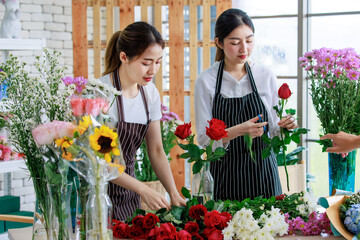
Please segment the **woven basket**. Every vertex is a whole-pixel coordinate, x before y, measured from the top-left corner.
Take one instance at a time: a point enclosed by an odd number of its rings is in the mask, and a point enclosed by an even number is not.
[[[161,183],[160,181],[151,181],[149,182],[141,182],[143,183],[152,189],[154,189],[157,193],[158,191],[161,195],[165,197],[166,190],[165,189]],[[146,210],[150,210],[150,209],[144,201],[140,197],[141,203],[141,209]]]

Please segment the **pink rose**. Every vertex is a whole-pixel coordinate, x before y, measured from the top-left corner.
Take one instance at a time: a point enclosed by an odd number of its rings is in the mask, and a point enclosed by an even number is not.
[[[94,99],[84,99],[85,111],[86,114],[91,115],[95,117],[99,115],[100,111],[104,112],[104,113],[108,110],[109,106],[109,104],[105,99],[101,98],[96,98]]]
[[[32,134],[37,145],[42,145],[51,144],[54,140],[65,137],[65,136],[70,137],[72,137],[76,126],[71,123],[67,122],[59,121],[54,121],[49,123],[45,123],[40,125],[34,129],[32,130]]]
[[[73,97],[72,99],[71,97],[70,103],[73,113],[73,114],[75,117],[79,117],[83,115],[84,113],[84,106],[83,99],[80,97]]]

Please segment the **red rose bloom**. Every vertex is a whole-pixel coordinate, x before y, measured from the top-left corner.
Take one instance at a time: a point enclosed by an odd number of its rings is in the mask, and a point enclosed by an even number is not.
[[[144,227],[143,226],[143,220],[144,216],[142,215],[138,215],[132,219],[132,224],[137,227],[140,228]]]
[[[227,227],[228,225],[228,223],[232,218],[231,214],[227,212],[222,212],[220,215],[221,221],[220,226],[219,224],[218,229],[222,230],[223,229]]]
[[[158,240],[166,240],[164,239],[168,240],[177,239],[177,235],[176,228],[170,223],[163,223],[165,224],[161,224],[159,228],[159,233],[157,239]]]
[[[280,201],[285,199],[285,194],[282,194],[275,197],[276,200],[280,200]]]
[[[190,233],[185,230],[180,230],[177,234],[178,240],[192,240],[192,235]]]
[[[203,233],[205,234],[208,239],[209,240],[219,240],[223,239],[222,231],[218,229],[214,228],[205,228]]]
[[[187,222],[185,225],[184,229],[192,235],[194,235],[198,233],[199,229],[199,227],[197,223],[195,222],[189,221],[191,222]]]
[[[138,227],[134,225],[132,226],[127,226],[126,233],[127,233],[127,237],[131,239],[146,239],[147,234],[145,233],[143,229]]]
[[[150,230],[148,235],[147,240],[156,240],[157,237],[159,233],[159,227],[155,226],[156,227]]]
[[[159,221],[160,223],[160,221],[157,215],[156,215],[152,213],[148,213],[143,219],[143,228],[150,229],[154,227]]]
[[[212,210],[214,211],[205,213],[204,220],[204,222],[205,226],[210,228],[215,227],[219,225],[220,225],[221,221],[221,217],[220,212],[216,211],[218,210]]]
[[[188,137],[191,133],[191,121],[190,123],[186,123],[182,125],[178,125],[176,129],[174,134],[178,137],[183,140],[184,139]]]
[[[223,121],[214,118],[207,122],[209,122],[209,127],[210,128],[206,127],[206,135],[210,137],[210,139],[215,140],[219,140],[223,138],[228,136],[227,133],[228,132],[224,129],[227,127]]]
[[[199,204],[195,206],[192,206],[189,210],[189,216],[194,219],[199,220],[201,220],[201,216],[204,216],[206,212],[207,214],[207,208],[203,205]]]
[[[287,99],[291,96],[291,92],[289,86],[285,83],[279,88],[278,92],[278,96],[282,99]]]
[[[116,223],[113,227],[113,236],[119,238],[126,238],[127,236],[126,232],[127,226],[128,225],[120,221],[116,221]]]

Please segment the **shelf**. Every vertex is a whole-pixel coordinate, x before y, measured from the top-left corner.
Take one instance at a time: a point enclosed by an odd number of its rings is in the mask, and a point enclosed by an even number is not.
[[[22,171],[27,169],[27,168],[26,164],[24,160],[13,160],[9,161],[0,161],[0,173],[4,173],[18,171]]]
[[[9,51],[14,50],[42,50],[42,48],[46,46],[46,40],[45,38],[41,39],[14,39],[0,38],[0,50],[5,50]]]

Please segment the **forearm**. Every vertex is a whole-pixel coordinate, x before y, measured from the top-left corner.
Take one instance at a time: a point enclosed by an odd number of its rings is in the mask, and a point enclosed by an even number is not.
[[[122,173],[119,177],[111,181],[113,183],[137,193],[137,194],[141,195],[144,190],[145,186],[146,187],[143,183],[132,177],[126,173]]]
[[[228,133],[228,137],[223,138],[222,141],[224,144],[240,136],[246,135],[245,134],[245,132],[243,131],[241,126],[240,125],[236,125],[234,126],[226,129],[226,130]]]

